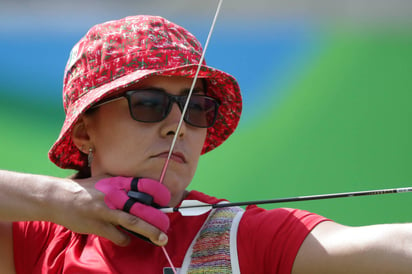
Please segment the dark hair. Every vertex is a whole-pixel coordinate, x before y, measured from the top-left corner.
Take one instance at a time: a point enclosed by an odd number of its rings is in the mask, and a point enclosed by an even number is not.
[[[70,179],[81,179],[90,178],[91,176],[91,171],[90,167],[85,167],[81,170],[79,170],[75,173],[69,176]]]

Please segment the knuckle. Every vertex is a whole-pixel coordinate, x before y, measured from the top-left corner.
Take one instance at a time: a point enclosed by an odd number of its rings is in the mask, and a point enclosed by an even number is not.
[[[142,224],[142,220],[139,218],[132,215],[129,215],[129,213],[125,220],[125,224],[128,226],[140,226]]]

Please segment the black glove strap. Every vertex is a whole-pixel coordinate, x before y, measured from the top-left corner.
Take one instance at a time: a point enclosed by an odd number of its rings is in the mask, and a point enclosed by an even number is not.
[[[129,191],[127,194],[130,199],[126,202],[125,206],[131,199],[134,199],[135,202],[139,202],[146,205],[152,205],[153,203],[153,197],[147,193],[134,191]]]
[[[140,191],[138,189],[138,184],[139,178],[136,177],[132,179],[131,184],[131,191],[136,191],[136,192]]]
[[[126,202],[123,207],[123,211],[127,212],[128,214],[130,211],[130,210],[134,203],[138,202],[137,201],[131,198],[129,198]]]
[[[157,205],[153,203],[153,198],[152,196],[148,194],[143,192],[139,192],[138,188],[138,184],[139,178],[133,178],[131,182],[131,190],[127,193],[129,198],[126,202],[123,207],[123,211],[129,213],[132,206],[137,202],[147,205],[156,207]],[[148,238],[141,235],[137,233],[124,228],[123,229],[142,239],[151,243],[153,243]]]

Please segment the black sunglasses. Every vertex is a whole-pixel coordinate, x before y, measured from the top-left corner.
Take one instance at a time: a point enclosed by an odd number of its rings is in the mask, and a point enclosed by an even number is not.
[[[131,116],[135,121],[150,123],[160,122],[167,117],[171,110],[173,102],[177,103],[182,112],[188,97],[187,95],[178,96],[169,94],[161,90],[151,89],[147,90],[131,90],[126,92],[120,96],[97,104],[94,108],[121,98],[126,97],[128,101],[129,108]],[[183,119],[188,124],[195,127],[206,128],[212,127],[216,121],[218,110],[220,103],[214,98],[204,95],[196,94],[192,94],[185,114]]]

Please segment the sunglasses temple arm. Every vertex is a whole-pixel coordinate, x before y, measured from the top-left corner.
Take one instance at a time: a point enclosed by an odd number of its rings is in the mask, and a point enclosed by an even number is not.
[[[103,102],[93,106],[91,109],[93,109],[101,106],[112,102],[115,101],[119,100],[123,98],[123,96],[119,96],[121,97],[117,97]]]

